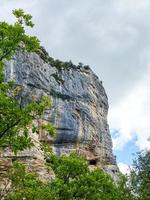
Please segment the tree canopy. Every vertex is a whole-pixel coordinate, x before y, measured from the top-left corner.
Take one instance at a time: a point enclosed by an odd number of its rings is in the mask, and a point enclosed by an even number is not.
[[[149,200],[150,198],[150,151],[148,150],[146,151],[142,151],[138,153],[137,152],[137,157],[134,161],[133,163],[133,167],[131,171],[130,179],[131,181],[131,185],[134,193],[137,194],[137,199],[142,200]]]
[[[113,200],[134,200],[133,196],[130,191],[127,187],[125,179],[120,179],[120,185],[114,182],[111,177],[102,170],[98,169],[93,171],[89,170],[87,162],[81,157],[74,154],[70,154],[72,155],[59,157],[51,155],[48,161],[48,164],[55,173],[55,178],[49,182],[45,183],[39,180],[38,176],[30,172],[30,173],[26,170],[25,166],[17,162],[15,162],[13,167],[10,171],[9,175],[9,179],[11,180],[12,187],[6,191],[3,191],[3,196],[6,195],[6,200],[12,200],[31,199],[40,200],[44,199],[49,200],[55,199],[56,200]]]

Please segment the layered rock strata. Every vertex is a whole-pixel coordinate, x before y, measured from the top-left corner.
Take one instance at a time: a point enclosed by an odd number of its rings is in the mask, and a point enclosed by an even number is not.
[[[14,158],[21,160],[29,166],[33,170],[38,172],[42,176],[49,176],[49,172],[47,172],[44,166],[44,157],[39,145],[40,141],[46,141],[50,144],[57,155],[68,154],[72,151],[85,156],[91,167],[100,167],[112,174],[114,174],[118,171],[115,158],[112,152],[112,142],[107,121],[108,105],[108,100],[102,83],[89,67],[85,66],[79,66],[77,67],[73,65],[69,67],[65,67],[65,65],[61,68],[56,66],[52,66],[48,60],[48,56],[44,49],[41,49],[38,54],[36,53],[25,53],[21,51],[17,51],[16,56],[11,61],[6,64],[5,71],[5,77],[6,81],[13,79],[17,85],[23,86],[24,90],[22,94],[24,105],[29,101],[30,94],[40,98],[45,95],[51,97],[53,102],[53,107],[46,111],[41,121],[48,121],[53,123],[57,129],[57,135],[56,139],[53,139],[42,131],[39,135],[34,136],[35,146],[33,149],[22,152],[15,156],[7,149],[1,154],[0,161],[0,173],[4,173],[9,162],[11,162]]]

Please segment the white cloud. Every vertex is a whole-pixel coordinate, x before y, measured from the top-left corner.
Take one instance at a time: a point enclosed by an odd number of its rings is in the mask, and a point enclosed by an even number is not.
[[[130,168],[127,164],[123,163],[119,162],[121,163],[118,163],[118,166],[120,170],[123,174],[129,174],[130,172]]]
[[[113,106],[120,98],[124,92],[128,92],[128,88],[132,86],[143,73],[145,69],[144,65],[139,64],[139,56],[146,46],[150,44],[150,29],[148,20],[150,17],[150,0],[95,0],[91,1],[83,0],[78,0],[74,1],[68,0],[25,0],[0,0],[1,4],[0,11],[0,19],[12,20],[11,14],[11,10],[15,8],[23,8],[28,13],[32,14],[36,25],[32,31],[32,33],[38,36],[45,47],[49,52],[51,56],[64,60],[71,60],[76,63],[80,61],[91,66],[98,76],[103,80],[106,91],[109,97],[110,106]],[[129,76],[124,76],[126,72]]]
[[[109,114],[109,119],[110,127],[112,131],[112,133],[115,128],[118,132],[118,134],[113,139],[114,150],[119,150],[123,148],[126,144],[128,142],[134,138],[136,136],[137,139],[136,144],[140,149],[149,148],[150,148],[150,143],[148,139],[150,135],[150,105],[149,101],[150,97],[150,57],[148,54],[148,57],[144,56],[145,63],[148,67],[148,68],[143,77],[136,85],[129,90],[128,95],[122,98],[118,104],[110,109]]]
[[[42,43],[53,57],[65,60],[71,60],[75,62],[82,62],[90,65],[99,77],[103,80],[106,91],[109,97],[110,106],[109,117],[110,129],[119,129],[119,136],[113,140],[115,149],[122,149],[126,143],[136,136],[138,141],[136,143],[141,149],[149,146],[147,139],[150,134],[150,105],[149,101],[150,97],[150,71],[149,67],[150,49],[150,28],[149,24],[150,12],[150,0],[95,0],[91,1],[83,0],[78,0],[74,1],[68,0],[12,0],[0,0],[0,20],[4,19],[12,22],[11,10],[17,8],[23,8],[27,13],[31,13],[34,17],[34,21],[36,25],[32,32],[39,37]]]

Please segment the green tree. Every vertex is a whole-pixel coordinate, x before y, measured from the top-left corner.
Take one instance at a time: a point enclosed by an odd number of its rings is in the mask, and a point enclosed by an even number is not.
[[[33,199],[36,200],[49,200],[53,199],[56,200],[55,195],[48,185],[49,184],[44,183],[41,181],[39,179],[37,175],[38,174],[32,173],[27,171],[26,167],[22,164],[18,162],[14,162],[13,166],[10,171],[8,177],[10,181],[11,187],[8,188],[2,191],[1,190],[1,194],[0,198],[6,200],[20,200],[24,199],[29,200]]]
[[[137,158],[134,160],[133,165],[133,169],[131,171],[130,179],[132,188],[134,193],[136,196],[138,200],[150,200],[150,151],[148,150],[146,151],[142,151],[137,154]]]
[[[3,68],[6,60],[10,60],[13,56],[18,48],[28,52],[35,51],[39,48],[39,40],[34,36],[30,36],[26,34],[25,29],[27,27],[33,27],[34,25],[32,22],[32,16],[24,13],[25,12],[21,9],[17,10],[14,10],[13,13],[16,18],[16,22],[13,24],[9,24],[6,22],[0,22],[0,147],[4,148],[8,146],[16,153],[18,150],[22,150],[33,145],[30,138],[29,133],[29,126],[33,132],[38,132],[40,127],[35,125],[32,120],[35,120],[44,113],[45,109],[49,108],[51,106],[51,102],[48,97],[44,97],[41,99],[33,99],[35,101],[25,106],[24,107],[20,101],[22,92],[24,89],[23,87],[15,85],[12,79],[9,83],[4,82]],[[43,129],[47,129],[50,134],[55,134],[55,129],[50,124],[46,126],[42,126]]]
[[[25,32],[25,27],[33,27],[34,25],[32,22],[32,16],[28,14],[25,14],[23,10],[21,9],[17,10],[14,10],[13,13],[17,20],[14,24],[9,24],[6,22],[0,22],[0,60],[1,62],[5,60],[3,59],[11,59],[15,52],[18,47],[20,47],[28,51],[35,51],[38,47],[39,49],[39,40],[34,36],[28,36]]]
[[[49,165],[55,173],[55,178],[48,183],[40,181],[37,175],[32,173],[28,172],[24,165],[17,162],[15,162],[8,176],[11,182],[11,187],[7,192],[3,191],[4,200],[12,200],[31,199],[40,200],[44,199],[49,200],[128,200],[135,200],[134,196],[129,189],[130,189],[125,178],[121,178],[118,184],[114,182],[110,176],[103,171],[99,169],[93,171],[89,170],[87,162],[83,158],[78,156],[74,154],[70,154],[72,155],[58,157],[53,155],[47,160]]]
[[[51,189],[55,191],[57,196],[59,200],[107,200],[126,200],[127,195],[128,196],[128,200],[133,200],[132,195],[132,194],[129,195],[130,191],[125,190],[126,186],[125,186],[121,188],[118,184],[114,182],[110,176],[103,171],[104,170],[98,169],[93,171],[89,170],[88,163],[84,160],[85,159],[74,154],[72,154],[68,156],[63,156],[59,157],[55,156],[51,156],[49,161],[50,165],[55,173],[56,177],[52,182],[51,185]]]
[[[132,200],[136,200],[136,197],[133,191],[133,189],[130,181],[130,177],[126,175],[120,174],[119,173],[117,184],[119,194],[120,198],[120,200],[126,200],[124,199]]]

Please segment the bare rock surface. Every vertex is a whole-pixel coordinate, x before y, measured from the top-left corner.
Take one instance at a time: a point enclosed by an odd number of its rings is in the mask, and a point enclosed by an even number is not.
[[[51,65],[45,58],[49,58],[44,49],[39,54],[33,53],[25,53],[21,51],[17,51],[16,56],[11,60],[13,61],[6,63],[5,74],[6,81],[13,79],[15,83],[24,87],[23,98],[23,103],[25,104],[30,101],[30,95],[34,95],[39,98],[46,95],[51,97],[53,102],[53,107],[46,111],[42,121],[49,121],[53,123],[57,129],[58,134],[56,139],[53,139],[43,133],[36,137],[37,143],[41,141],[48,141],[57,155],[68,154],[71,152],[76,152],[82,155],[85,155],[91,167],[98,166],[115,175],[118,169],[116,164],[116,160],[112,152],[112,142],[107,121],[108,105],[108,100],[102,83],[89,67],[85,66],[78,67],[76,66],[59,68]],[[18,159],[21,158],[32,168],[43,176],[49,176],[44,167],[44,160],[42,151],[36,149],[37,145],[33,149],[24,151],[18,154]],[[14,157],[7,152],[1,154],[0,161],[0,170],[4,164],[3,160],[5,159],[6,165],[8,165],[9,159]]]

